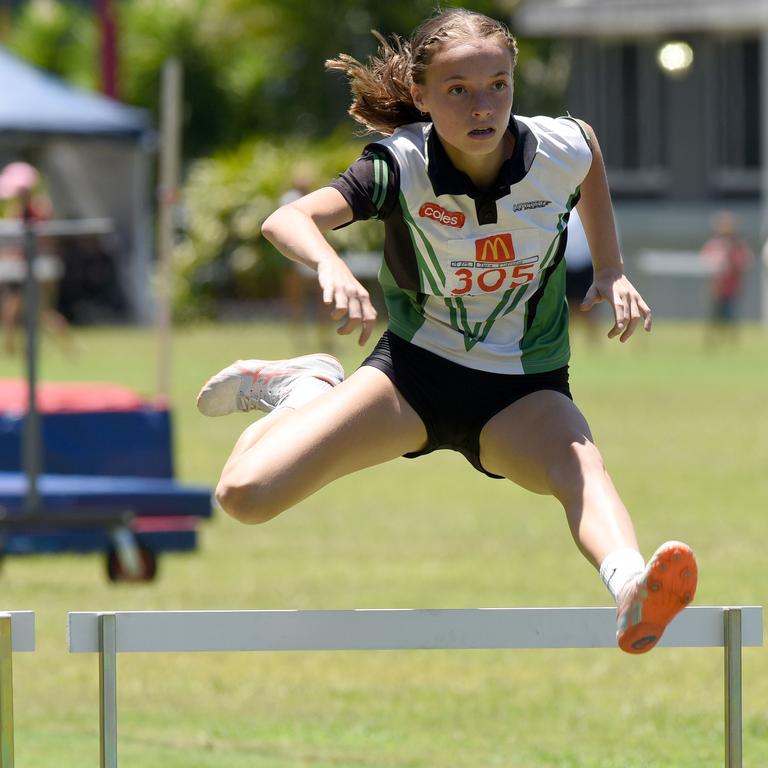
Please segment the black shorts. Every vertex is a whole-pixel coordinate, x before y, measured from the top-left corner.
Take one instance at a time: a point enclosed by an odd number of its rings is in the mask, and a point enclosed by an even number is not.
[[[428,435],[427,446],[422,450],[405,454],[406,458],[414,458],[441,449],[451,449],[462,453],[475,468],[492,478],[500,477],[486,471],[481,464],[479,440],[482,429],[489,420],[509,405],[527,395],[540,390],[554,390],[572,399],[569,387],[567,366],[552,371],[532,374],[499,374],[468,368],[448,360],[408,342],[387,330],[371,353],[361,364],[376,368],[384,372],[423,421]]]

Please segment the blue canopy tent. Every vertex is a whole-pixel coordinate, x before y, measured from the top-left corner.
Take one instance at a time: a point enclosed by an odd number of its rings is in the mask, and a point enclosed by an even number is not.
[[[79,90],[49,74],[29,65],[0,47],[0,91],[5,95],[0,104],[0,129],[6,134],[11,133],[86,136],[108,136],[134,139],[143,135],[149,128],[145,111],[129,107],[99,94]]]
[[[173,477],[171,422],[167,404],[144,402],[96,410],[91,397],[99,388],[93,384],[83,406],[77,396],[64,408],[39,408],[36,374],[36,270],[26,269],[25,301],[27,334],[27,400],[24,406],[9,407],[8,382],[1,382],[5,387],[0,410],[0,555],[106,550],[108,575],[115,579],[153,579],[157,552],[195,550],[197,522],[211,515],[210,488],[178,484]],[[110,245],[133,320],[147,321],[151,318],[150,265],[151,247],[149,180],[153,135],[147,114],[100,95],[78,90],[0,50],[0,165],[24,158],[42,171],[58,219],[109,220]],[[26,215],[22,235],[27,264],[36,264],[37,237],[49,226],[61,227],[70,221],[34,222]]]
[[[129,107],[104,96],[77,88],[21,60],[0,46],[0,164],[23,158],[33,163],[43,173],[58,217],[69,219],[110,219],[115,232],[109,244],[121,289],[127,304],[127,319],[143,322],[151,321],[150,270],[152,253],[150,179],[149,171],[155,136],[146,111]]]

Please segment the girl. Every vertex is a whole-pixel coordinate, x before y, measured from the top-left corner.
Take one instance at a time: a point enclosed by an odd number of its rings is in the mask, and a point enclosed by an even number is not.
[[[698,573],[692,551],[679,541],[662,544],[646,566],[640,554],[632,522],[605,469],[585,419],[571,399],[568,382],[567,305],[564,298],[564,253],[568,215],[578,201],[594,262],[594,278],[582,308],[607,300],[616,319],[608,335],[626,341],[640,324],[649,332],[652,312],[623,273],[602,156],[591,127],[572,118],[524,118],[511,114],[517,44],[504,25],[475,12],[452,8],[424,22],[409,43],[379,39],[382,47],[365,65],[344,54],[326,65],[349,76],[353,97],[350,114],[370,131],[382,134],[340,178],[271,214],[262,232],[285,256],[316,269],[323,296],[344,335],[359,331],[360,345],[370,337],[377,316],[368,295],[321,233],[371,216],[384,220],[386,239],[380,275],[390,322],[374,351],[348,380],[337,360],[321,353],[283,361],[239,360],[203,385],[197,407],[209,417],[258,408],[270,414],[246,428],[225,465],[215,494],[223,510],[244,523],[265,522],[340,476],[398,457],[416,457],[444,447],[461,452],[477,470],[495,478],[506,478],[534,492],[554,495],[562,505],[577,546],[598,571],[617,603],[617,641],[622,650],[641,654],[655,645],[668,623],[694,596]]]

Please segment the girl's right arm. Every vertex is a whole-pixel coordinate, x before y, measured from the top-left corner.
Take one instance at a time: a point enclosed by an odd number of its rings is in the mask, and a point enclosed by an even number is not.
[[[337,331],[341,335],[351,334],[359,325],[360,329],[359,345],[364,345],[373,331],[377,315],[368,293],[324,237],[324,232],[351,222],[353,218],[353,211],[340,192],[332,187],[324,187],[278,209],[266,219],[262,226],[262,234],[286,257],[306,265],[317,271],[324,303],[331,308],[333,320],[347,319]]]

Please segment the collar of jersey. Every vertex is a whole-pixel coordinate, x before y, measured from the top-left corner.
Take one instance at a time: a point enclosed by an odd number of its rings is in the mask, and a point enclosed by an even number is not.
[[[503,162],[494,185],[488,190],[481,193],[466,174],[454,166],[435,131],[430,124],[427,140],[427,170],[435,194],[466,195],[473,198],[484,197],[489,194],[498,199],[508,194],[510,186],[522,180],[530,169],[536,153],[538,142],[528,127],[510,114],[509,128],[515,139],[515,146],[512,156]]]

